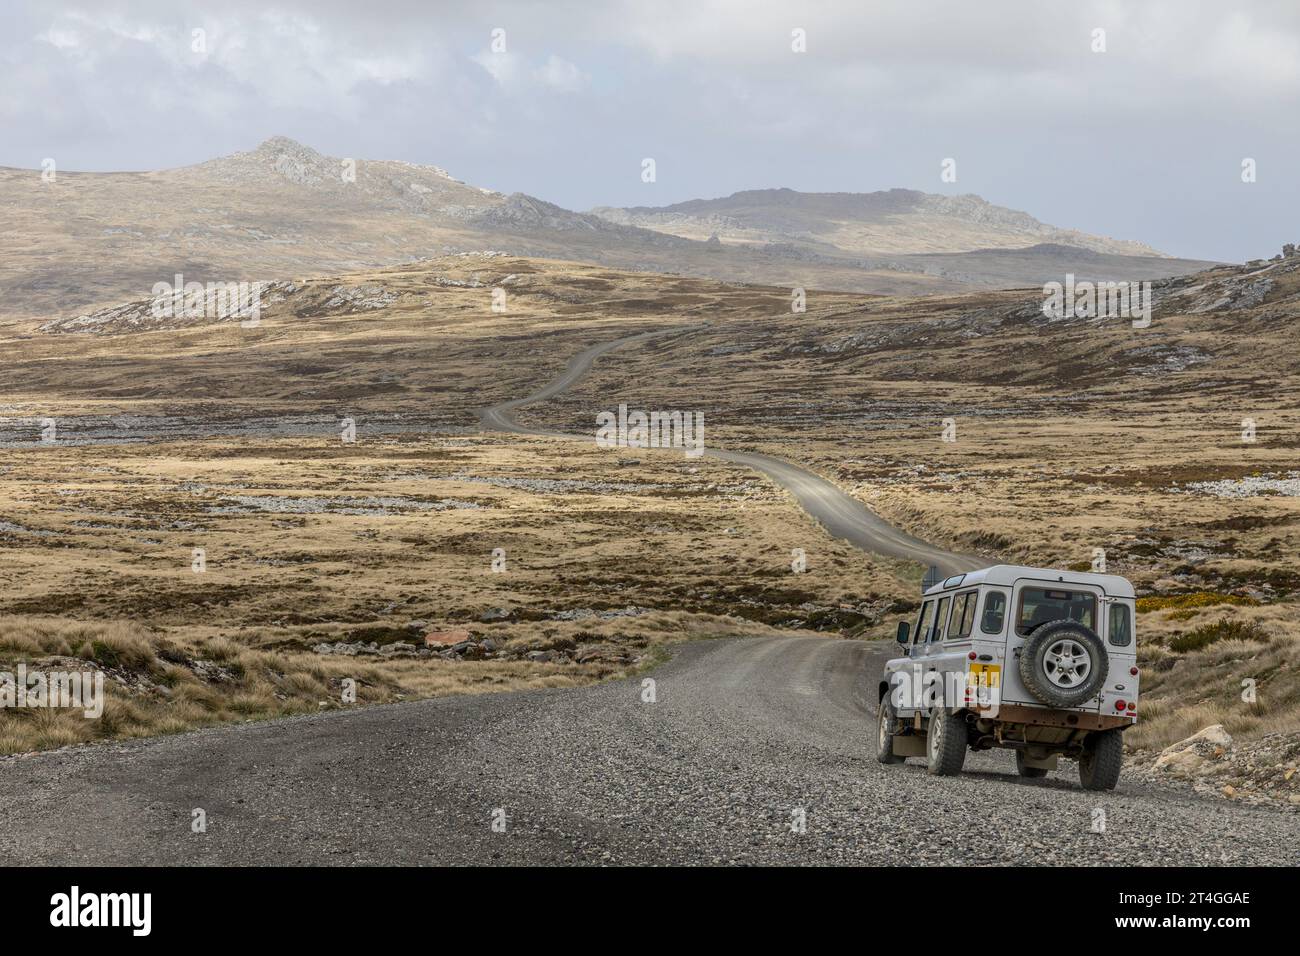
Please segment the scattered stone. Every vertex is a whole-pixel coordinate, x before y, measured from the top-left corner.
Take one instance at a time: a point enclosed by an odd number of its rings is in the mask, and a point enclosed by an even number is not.
[[[550,620],[563,621],[573,621],[594,618],[607,620],[625,617],[633,617],[650,612],[651,609],[630,605],[621,609],[596,610],[589,608],[581,608],[559,611],[549,615]]]
[[[429,631],[424,636],[424,642],[426,646],[438,648],[460,644],[472,640],[469,631],[458,629],[444,631]]]
[[[236,680],[235,674],[228,668],[213,661],[201,659],[193,659],[188,662],[188,666],[200,679],[210,683],[230,683]]]
[[[580,664],[597,662],[619,664],[628,662],[631,658],[627,649],[610,643],[599,643],[580,646],[574,654],[574,660]]]

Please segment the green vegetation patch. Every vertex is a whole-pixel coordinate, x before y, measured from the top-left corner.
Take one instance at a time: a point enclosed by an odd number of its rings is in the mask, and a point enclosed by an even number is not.
[[[1260,601],[1249,597],[1210,591],[1199,591],[1190,593],[1175,595],[1144,597],[1136,600],[1136,609],[1138,613],[1175,609],[1183,610],[1205,608],[1219,605],[1250,606],[1258,605]]]
[[[1229,620],[1208,624],[1173,638],[1169,643],[1170,650],[1181,653],[1200,650],[1221,640],[1228,639],[1249,640],[1267,643],[1269,639],[1267,633],[1257,623],[1235,620]]]

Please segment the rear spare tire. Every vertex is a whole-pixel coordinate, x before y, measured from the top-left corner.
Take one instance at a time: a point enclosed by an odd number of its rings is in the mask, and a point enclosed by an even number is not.
[[[1097,696],[1106,678],[1108,667],[1107,655],[1100,637],[1089,627],[1071,620],[1061,620],[1044,624],[1035,629],[1021,650],[1019,665],[1020,676],[1025,686],[1036,699],[1049,706],[1059,708],[1077,707]]]

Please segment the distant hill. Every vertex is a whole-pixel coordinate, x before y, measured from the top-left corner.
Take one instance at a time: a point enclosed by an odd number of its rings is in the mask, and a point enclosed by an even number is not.
[[[688,238],[705,239],[715,234],[720,241],[753,244],[787,242],[826,247],[857,255],[966,252],[978,249],[1017,248],[1043,243],[1065,245],[1110,254],[1137,256],[1163,255],[1141,242],[1106,238],[1044,224],[1028,214],[992,204],[975,195],[947,196],[902,189],[862,193],[806,193],[782,188],[738,192],[724,198],[689,201],[663,207],[597,208],[591,212],[614,223],[636,226]]]
[[[972,197],[938,197],[901,190],[868,194],[802,194],[787,190],[765,190],[651,210],[608,210],[582,214],[521,193],[507,194],[467,184],[438,166],[326,156],[290,139],[275,136],[256,149],[182,168],[145,172],[60,172],[48,183],[38,170],[0,168],[0,320],[41,323],[68,318],[148,294],[154,285],[182,274],[187,281],[290,280],[395,265],[453,253],[491,251],[752,283],[892,294],[918,294],[1037,284],[1073,272],[1134,279],[1189,273],[1208,265],[1203,262],[1165,258],[1144,246],[1060,230]]]

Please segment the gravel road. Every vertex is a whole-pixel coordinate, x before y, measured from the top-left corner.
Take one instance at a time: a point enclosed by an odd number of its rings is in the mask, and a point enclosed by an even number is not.
[[[958,778],[930,778],[920,761],[884,768],[873,759],[872,685],[889,647],[834,639],[775,637],[690,643],[653,674],[655,702],[643,702],[643,678],[580,689],[447,698],[209,730],[173,737],[0,760],[0,846],[12,863],[73,864],[850,863],[1297,864],[1296,816],[1123,781],[1113,794],[1080,791],[1070,762],[1043,781],[1016,778],[1009,752],[974,756]],[[191,832],[193,809],[207,811],[207,832]],[[1092,832],[1093,809],[1106,811],[1105,833]],[[492,829],[496,809],[505,812],[505,832]],[[792,831],[802,810],[806,832]]]
[[[858,500],[815,473],[784,460],[754,452],[706,448],[707,456],[756,469],[793,494],[804,511],[816,520],[829,534],[873,553],[939,567],[943,576],[986,567],[990,562],[976,556],[950,553],[891,526]],[[521,425],[512,415],[518,408],[551,398],[571,387],[588,373],[597,358],[618,349],[657,338],[688,334],[707,326],[693,325],[644,332],[592,346],[571,359],[562,374],[532,394],[480,410],[479,421],[487,430],[594,441],[593,435],[577,435]]]

